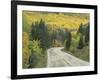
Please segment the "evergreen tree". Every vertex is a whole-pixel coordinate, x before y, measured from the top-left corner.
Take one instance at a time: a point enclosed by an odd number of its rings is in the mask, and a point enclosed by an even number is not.
[[[30,36],[31,34],[31,39],[34,40],[40,40],[40,42],[41,46],[40,44],[41,48],[46,49],[50,47],[51,43],[50,39],[51,41],[50,37],[47,26],[43,20],[41,18],[40,22],[35,22],[35,24],[32,23],[31,27],[32,27],[30,34],[31,32]]]
[[[32,23],[31,28],[31,34],[30,35],[32,41],[35,37],[35,27],[34,23]]]
[[[66,39],[66,33],[64,29],[60,29],[59,36],[60,34],[61,39],[60,40],[62,43],[63,45]]]
[[[88,25],[85,32],[85,43],[88,44],[89,40],[90,35],[89,37],[89,31],[90,25],[88,23]]]
[[[80,35],[80,38],[79,43],[77,48],[80,49],[82,49],[84,47],[83,36],[84,35]]]
[[[71,32],[68,31],[67,33],[68,37],[67,35],[67,40],[65,46],[68,51],[70,48],[72,36],[71,37]]]
[[[39,36],[41,47],[44,49],[46,49],[50,47],[50,43],[49,39],[50,41],[48,30],[46,25],[44,21],[43,22],[42,18],[39,24]]]
[[[83,25],[81,23],[77,32],[77,34],[81,33],[82,35],[83,31],[82,25],[83,27]]]
[[[51,36],[51,41],[52,45],[54,45],[56,38],[56,32],[54,31],[52,31]]]
[[[39,38],[39,22],[34,22],[36,23],[32,23],[31,27],[31,31],[30,34],[31,40],[38,40]]]

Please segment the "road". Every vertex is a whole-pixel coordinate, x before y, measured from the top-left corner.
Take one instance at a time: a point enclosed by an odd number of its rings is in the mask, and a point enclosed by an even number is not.
[[[64,48],[62,47],[54,47],[56,48],[51,48],[47,50],[47,58],[48,56],[47,63],[47,67],[58,67],[71,66],[88,66],[89,64],[89,63],[78,58],[76,58],[76,57],[69,54],[65,52],[64,52],[60,50]]]

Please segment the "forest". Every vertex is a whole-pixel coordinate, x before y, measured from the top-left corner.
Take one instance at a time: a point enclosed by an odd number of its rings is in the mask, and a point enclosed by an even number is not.
[[[61,50],[75,56],[85,61],[88,61],[89,63],[89,45],[90,39],[89,32],[90,26],[89,19],[89,15],[84,13],[83,14],[81,13],[57,13],[41,12],[37,12],[23,11],[23,35],[23,50],[22,61],[23,67],[24,69],[31,68],[42,68],[46,67],[47,61],[47,51],[49,48],[56,47],[65,47]],[[55,20],[52,18],[56,17]],[[51,16],[53,17],[50,17]],[[68,19],[65,19],[66,18]]]

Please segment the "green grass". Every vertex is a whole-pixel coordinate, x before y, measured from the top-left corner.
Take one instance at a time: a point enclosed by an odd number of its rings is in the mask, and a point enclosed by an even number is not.
[[[42,54],[44,55],[38,56],[39,58],[36,65],[35,64],[35,68],[42,68],[46,67],[47,59],[47,55],[46,51]]]
[[[24,52],[26,61],[27,64],[23,63],[24,64],[24,68],[28,68],[28,66],[32,63],[28,63],[29,58],[27,57],[30,56],[29,52],[29,48],[28,46],[30,41],[32,42],[32,43],[30,43],[32,48],[30,49],[33,50],[35,53],[34,54],[36,58],[38,57],[38,59],[32,58],[34,59],[32,60],[37,60],[33,62],[34,66],[34,67],[31,68],[41,68],[46,67],[47,61],[47,52],[46,50],[42,52],[39,41],[34,41],[34,43],[32,39],[32,41],[30,40],[31,39],[30,35],[32,22],[33,23],[34,23],[38,21],[39,23],[42,18],[43,20],[46,24],[48,27],[49,34],[51,30],[51,34],[52,33],[58,29],[62,28],[63,29],[67,29],[69,30],[71,31],[71,32],[72,36],[71,46],[69,51],[67,51],[64,49],[62,50],[68,53],[81,59],[89,62],[89,46],[86,46],[82,49],[77,49],[77,46],[79,42],[80,37],[79,36],[78,34],[77,36],[77,30],[82,22],[82,24],[85,24],[89,22],[89,14],[80,13],[82,14],[76,13],[57,13],[41,12],[37,12],[27,11],[23,11],[22,15],[23,21],[22,19],[23,23],[23,32],[27,32],[28,37],[26,35],[25,36],[25,41],[23,41],[25,46],[24,50],[26,51]],[[57,46],[58,46],[58,47],[62,45],[60,44],[61,42],[56,41],[56,44],[52,44],[55,45],[52,47]],[[57,32],[56,35],[58,35]],[[71,30],[73,30],[75,31],[72,31]],[[26,38],[28,38],[30,38],[28,39]],[[67,38],[66,39],[67,41]],[[28,51],[27,49],[28,48]]]
[[[72,55],[85,61],[89,61],[88,62],[90,61],[90,57],[88,56],[90,56],[89,51],[89,46],[86,46],[82,49],[75,49],[74,47],[73,51],[68,50],[70,51],[66,51],[66,49],[63,49],[63,51],[68,53]]]

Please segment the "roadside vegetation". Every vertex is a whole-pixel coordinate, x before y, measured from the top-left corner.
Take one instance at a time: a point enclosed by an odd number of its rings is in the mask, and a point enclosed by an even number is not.
[[[89,26],[90,28],[89,23],[85,25],[83,25],[81,24],[79,28],[76,32],[76,33],[71,32],[69,35],[69,38],[68,36],[65,46],[66,47],[62,50],[64,51],[79,58],[81,59],[89,62],[89,58],[90,60],[89,55],[90,57],[89,48],[89,41],[90,43],[89,39],[90,35],[89,37]]]
[[[24,69],[31,68],[42,68],[46,67],[47,59],[47,49],[51,48],[52,47],[64,47],[63,51],[64,51],[77,57],[86,61],[89,61],[89,26],[90,28],[89,21],[89,15],[87,14],[79,14],[65,13],[61,13],[37,12],[23,11],[23,35],[23,52],[22,56],[23,58],[22,63],[23,61],[23,67]],[[74,21],[75,19],[76,21],[76,22]]]

